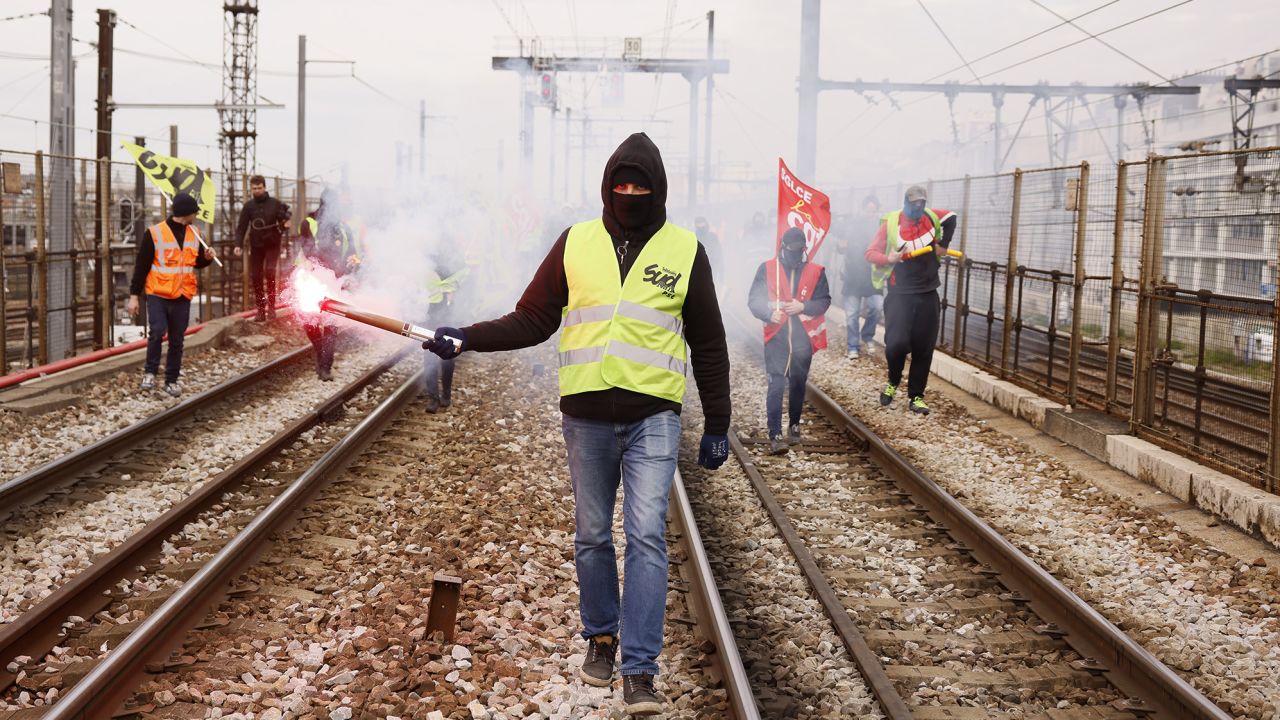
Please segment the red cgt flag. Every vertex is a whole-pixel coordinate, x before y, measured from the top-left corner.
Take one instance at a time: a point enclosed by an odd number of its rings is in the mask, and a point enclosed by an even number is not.
[[[777,236],[775,244],[775,254],[780,247],[781,235],[790,228],[797,227],[804,231],[806,238],[806,258],[812,258],[817,252],[830,227],[831,219],[830,201],[828,196],[795,178],[783,160],[779,157],[778,191]]]

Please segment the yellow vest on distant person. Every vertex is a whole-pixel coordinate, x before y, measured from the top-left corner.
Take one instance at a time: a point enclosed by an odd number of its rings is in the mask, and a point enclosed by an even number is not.
[[[572,225],[566,241],[564,264],[568,288],[568,304],[564,310],[559,349],[559,380],[561,396],[616,387],[681,403],[685,390],[687,351],[683,333],[683,308],[697,247],[694,233],[667,222],[642,248],[624,283],[614,245],[601,219]]]

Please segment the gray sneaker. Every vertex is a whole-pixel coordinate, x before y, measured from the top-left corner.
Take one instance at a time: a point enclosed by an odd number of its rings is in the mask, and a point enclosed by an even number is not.
[[[860,355],[859,350],[848,350],[847,355],[847,359],[854,360],[859,359]]]
[[[180,396],[182,392],[182,389],[179,383],[175,382],[166,382],[164,386],[164,391],[171,396],[176,398]]]
[[[664,701],[656,692],[654,685],[654,675],[648,674],[624,675],[624,699],[627,713],[634,716],[646,716],[660,714],[663,710]]]
[[[794,424],[789,426],[787,434],[787,438],[788,444],[793,445],[799,444],[801,441],[801,433],[799,424]]]
[[[142,380],[139,387],[141,391],[145,391],[148,392],[154,390],[155,386],[155,373],[144,373]]]
[[[589,639],[587,653],[580,674],[581,679],[588,684],[598,687],[607,687],[611,685],[617,648],[617,636],[602,634]]]
[[[775,455],[779,455],[786,454],[789,450],[789,445],[782,435],[779,434],[770,438],[770,454]]]

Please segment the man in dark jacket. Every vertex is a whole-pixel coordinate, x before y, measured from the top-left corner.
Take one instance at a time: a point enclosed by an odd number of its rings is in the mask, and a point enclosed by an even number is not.
[[[341,219],[334,191],[327,189],[321,195],[321,200],[316,210],[308,214],[301,227],[299,262],[309,261],[329,269],[340,279],[357,266],[355,242],[352,231]],[[332,381],[331,371],[336,347],[336,329],[325,312],[308,313],[303,318],[303,328],[316,351],[317,375],[321,381]]]
[[[727,459],[730,412],[729,358],[708,256],[691,232],[666,222],[667,178],[658,148],[644,133],[628,137],[608,160],[602,180],[603,217],[570,226],[553,246],[510,315],[458,329],[443,327],[423,346],[449,358],[463,350],[490,351],[510,350],[540,344],[561,326],[559,375],[564,434],[576,506],[575,560],[579,583],[580,611],[588,647],[580,677],[587,683],[609,687],[618,645],[628,713],[646,715],[661,712],[663,703],[653,687],[663,638],[668,572],[665,526],[668,494],[676,468],[685,380],[685,340],[692,351],[693,368],[705,418],[698,463],[715,470]],[[619,481],[623,486],[624,529],[626,536],[625,585],[620,602],[611,524]],[[462,339],[458,348],[446,336]]]
[[[767,420],[772,454],[788,452],[788,445],[800,442],[800,423],[807,379],[814,351],[826,346],[824,315],[832,302],[824,267],[806,261],[806,239],[803,230],[792,228],[783,234],[777,258],[760,265],[749,293],[748,306],[753,315],[766,324],[764,351],[768,384],[766,402]],[[784,441],[781,430],[782,397],[789,388],[789,413],[788,436]]]
[[[843,228],[844,234],[837,244],[837,251],[844,256],[842,291],[846,316],[846,336],[847,358],[858,359],[861,352],[869,351],[874,341],[875,331],[883,312],[883,293],[873,285],[871,266],[864,255],[875,235],[880,221],[879,202],[875,196],[869,195],[863,201],[862,213],[854,218]],[[863,320],[859,329],[859,317]]]
[[[277,264],[280,256],[282,240],[290,215],[289,206],[268,195],[265,179],[260,175],[255,175],[250,178],[251,199],[243,205],[236,230],[234,255],[241,257],[246,233],[249,238],[249,260],[256,310],[255,320],[259,322],[275,318],[277,275]]]
[[[923,397],[926,388],[939,327],[940,300],[938,295],[940,259],[945,256],[955,231],[957,216],[949,210],[927,207],[927,190],[916,184],[907,189],[902,210],[887,213],[865,255],[874,266],[873,281],[878,287],[888,284],[888,293],[884,303],[885,319],[885,349],[888,368],[888,383],[880,395],[881,406],[889,406],[898,392],[907,355],[912,355],[908,379],[908,409],[915,414],[928,415],[930,411]]]

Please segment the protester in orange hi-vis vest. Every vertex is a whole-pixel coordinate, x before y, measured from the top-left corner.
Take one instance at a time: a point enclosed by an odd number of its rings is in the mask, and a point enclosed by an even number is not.
[[[212,249],[204,245],[199,233],[192,225],[199,209],[197,202],[190,194],[179,194],[174,197],[171,217],[151,227],[139,244],[127,308],[130,315],[137,318],[140,308],[140,294],[146,292],[149,336],[141,390],[150,392],[154,387],[162,349],[163,335],[168,334],[168,354],[165,371],[164,391],[175,398],[182,393],[179,381],[185,334],[189,323],[191,300],[198,290],[195,270],[209,265],[215,257]]]
[[[781,454],[800,441],[800,423],[807,379],[814,352],[826,347],[825,313],[832,302],[824,266],[806,261],[806,238],[803,230],[792,228],[783,233],[778,256],[760,265],[749,294],[748,304],[752,314],[764,323],[764,351],[768,385],[766,405],[768,429],[772,453]],[[783,438],[781,427],[782,398],[785,389],[789,389],[789,419],[787,438]]]

